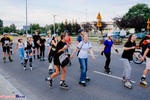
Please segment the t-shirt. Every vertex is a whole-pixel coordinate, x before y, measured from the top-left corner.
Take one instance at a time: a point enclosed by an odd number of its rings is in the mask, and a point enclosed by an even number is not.
[[[122,58],[125,58],[129,60],[129,61],[132,60],[133,60],[133,55],[135,51],[135,49],[132,49],[128,50],[124,50],[122,56]],[[124,47],[128,47],[126,48],[130,47],[129,48],[136,46],[136,44],[131,42],[132,41],[129,41],[125,43]]]
[[[49,43],[50,45],[52,38],[47,38],[46,41],[48,45]]]
[[[111,41],[105,40],[104,43],[105,47],[104,52],[109,53],[111,52],[111,48],[113,44],[113,43],[112,39]]]
[[[24,48],[23,42],[19,43],[21,42],[18,42],[18,48]]]
[[[37,42],[40,38],[40,36],[39,35],[35,35],[33,36],[34,42],[34,44],[37,44]]]
[[[147,55],[147,57],[149,57],[150,59],[150,50],[149,51]],[[150,42],[147,48],[149,48],[150,49],[150,44]]]
[[[82,36],[80,35],[77,37],[77,41],[81,42],[82,40]]]
[[[43,47],[44,45],[44,44],[46,40],[45,39],[41,39],[40,37],[40,43]]]
[[[66,41],[68,44],[69,44],[71,40],[69,35]]]
[[[8,44],[10,41],[10,38],[6,37],[8,38],[4,38],[4,36],[1,40],[2,45]],[[6,45],[8,46],[10,45]]]
[[[57,53],[60,49],[61,49],[66,45],[67,47],[67,43],[65,42],[59,41],[56,48],[56,53],[57,57],[58,57],[62,54],[68,50],[61,51],[63,52]]]
[[[7,37],[11,39],[9,40],[12,41],[12,37],[10,36]]]
[[[89,42],[89,41],[85,43],[86,42],[82,41],[77,45],[78,50],[79,48],[80,50],[78,57],[81,58],[88,58],[88,51],[91,47],[92,49],[91,42]]]

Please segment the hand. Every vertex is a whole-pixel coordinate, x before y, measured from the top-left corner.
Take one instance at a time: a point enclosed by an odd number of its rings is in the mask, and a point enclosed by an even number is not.
[[[72,56],[71,54],[70,59],[73,59],[73,55]]]
[[[103,56],[104,51],[102,51],[101,54]]]
[[[143,57],[138,60],[144,61],[144,58]]]
[[[13,53],[16,54],[16,52]]]
[[[42,45],[40,44],[39,44],[40,46]]]
[[[114,50],[118,53],[120,52],[116,49]]]
[[[135,49],[135,46],[134,46],[132,47],[131,48],[131,49]]]
[[[95,57],[93,55],[93,59],[95,62]]]

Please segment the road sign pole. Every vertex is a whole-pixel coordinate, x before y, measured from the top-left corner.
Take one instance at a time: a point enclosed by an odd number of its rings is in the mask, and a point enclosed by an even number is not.
[[[54,20],[54,35],[55,33],[55,15],[53,16]]]

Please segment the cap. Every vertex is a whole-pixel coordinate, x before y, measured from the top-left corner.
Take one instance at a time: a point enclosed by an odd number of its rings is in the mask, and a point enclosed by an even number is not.
[[[67,30],[63,31],[66,33],[69,33],[69,31]]]
[[[111,33],[108,33],[107,37],[108,36],[113,36],[115,34]]]
[[[3,35],[7,35],[7,33],[3,33]]]
[[[83,29],[79,29],[78,32],[80,33],[85,30]]]

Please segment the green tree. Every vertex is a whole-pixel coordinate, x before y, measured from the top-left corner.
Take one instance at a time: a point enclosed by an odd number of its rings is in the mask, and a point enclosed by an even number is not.
[[[15,34],[16,30],[16,26],[13,22],[10,26],[10,32],[14,32]]]
[[[150,19],[150,9],[147,4],[142,4],[144,3],[140,4],[137,4],[131,8],[130,7],[129,11],[122,17],[129,20],[132,18],[137,17],[135,16],[140,16],[144,18],[146,21],[149,17]]]
[[[3,22],[0,18],[0,34],[4,33],[3,32]]]
[[[4,27],[4,32],[9,33],[10,33],[10,28],[7,26]]]

